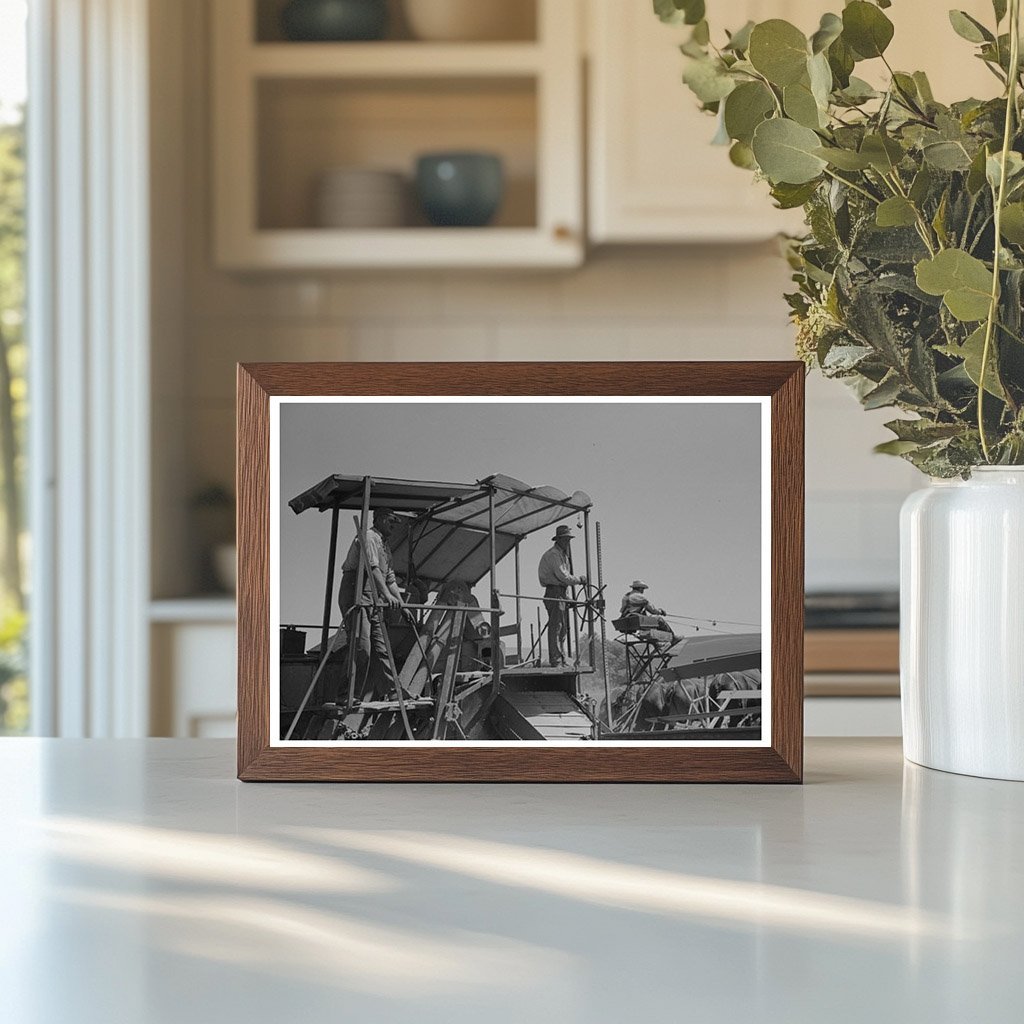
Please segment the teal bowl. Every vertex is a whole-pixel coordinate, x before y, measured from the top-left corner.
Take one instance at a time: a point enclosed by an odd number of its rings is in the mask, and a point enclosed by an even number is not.
[[[482,227],[490,223],[498,212],[504,197],[505,187],[503,161],[495,154],[476,152],[427,153],[418,159],[416,173],[416,190],[425,215],[432,225],[444,227]]]
[[[281,13],[282,29],[286,38],[293,41],[325,42],[346,41],[368,41],[381,39],[386,32],[388,21],[387,0],[290,0]]]

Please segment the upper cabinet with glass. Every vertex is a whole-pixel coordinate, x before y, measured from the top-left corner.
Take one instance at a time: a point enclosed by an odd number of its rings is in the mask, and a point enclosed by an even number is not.
[[[563,0],[220,0],[212,8],[214,43],[215,248],[218,265],[238,269],[429,266],[573,266],[583,255],[581,81],[578,6]]]

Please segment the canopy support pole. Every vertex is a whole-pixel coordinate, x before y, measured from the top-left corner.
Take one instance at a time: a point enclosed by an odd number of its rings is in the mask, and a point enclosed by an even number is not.
[[[357,664],[356,653],[362,611],[365,565],[364,557],[359,557],[357,564],[354,608],[351,612],[348,627],[348,655],[347,662],[348,690],[346,706],[346,713],[351,709],[355,701],[355,695]],[[361,517],[358,526],[358,533],[361,551],[365,553],[366,548],[372,478],[364,476]]]
[[[593,581],[590,539],[590,510],[586,509],[583,514],[584,518],[585,570],[587,579],[587,587],[591,586]],[[586,608],[587,631],[589,638],[589,656],[591,665],[593,665],[594,657],[594,645],[595,633],[593,605],[588,601]]]
[[[521,594],[521,571],[520,548],[521,538],[517,537],[515,544],[515,568],[516,610],[517,642],[517,661],[522,664],[523,656],[522,620],[521,607],[521,598],[517,595]],[[497,607],[496,601],[493,606]]]
[[[602,615],[600,628],[601,638],[601,648],[602,670],[605,691],[607,724],[611,730],[613,724],[611,694],[608,676],[608,668],[606,646],[606,629],[605,616]],[[604,592],[601,523],[596,522],[596,547],[599,594]]]
[[[492,486],[488,492],[489,524],[489,549],[491,604],[491,658],[493,677],[493,692],[497,693],[500,686],[500,616],[493,611],[499,607],[499,601],[496,568],[496,539],[494,490]]]
[[[334,507],[331,514],[331,527],[326,584],[321,635],[321,654],[326,655],[329,635],[332,600],[334,588],[340,508]]]

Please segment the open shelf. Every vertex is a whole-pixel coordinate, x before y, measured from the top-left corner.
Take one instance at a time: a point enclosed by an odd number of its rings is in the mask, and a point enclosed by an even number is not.
[[[384,42],[372,44],[354,43],[266,44],[249,48],[246,60],[256,78],[288,77],[316,78],[353,77],[403,78],[442,74],[446,77],[461,76],[488,76],[535,75],[542,71],[543,51],[534,43],[453,43]]]
[[[412,41],[400,23],[396,38],[378,42],[304,43],[279,41],[279,0],[220,0],[212,9],[215,108],[212,122],[215,189],[214,240],[217,264],[228,269],[321,269],[359,267],[569,267],[582,263],[584,243],[582,204],[582,77],[577,6],[561,0],[526,0],[534,17],[529,39],[503,42],[435,43]],[[503,161],[505,191],[501,207],[489,226],[469,229],[431,227],[419,209],[412,184],[419,155],[451,151],[494,153]],[[368,169],[402,174],[411,200],[402,217],[388,209],[379,222],[402,225],[355,230],[321,226],[316,197],[325,174],[340,169]]]
[[[430,228],[416,201],[414,183],[416,159],[426,152],[473,150],[495,153],[502,158],[506,183],[504,199],[491,227],[466,229],[477,234],[500,228],[537,228],[537,121],[536,84],[534,79],[496,80],[354,80],[346,78],[326,80],[275,79],[258,83],[257,113],[258,163],[258,227],[262,230],[325,230],[317,221],[315,197],[322,174],[336,167],[363,167],[403,174],[408,192],[404,227],[378,229],[388,232]]]
[[[489,3],[500,7],[499,13],[506,23],[505,29],[501,34],[501,42],[528,42],[537,40],[538,20],[537,16],[538,0],[475,0],[479,4]],[[307,47],[314,44],[286,40],[281,26],[281,13],[289,0],[245,0],[253,5],[254,20],[250,40],[260,44],[269,44],[284,42],[291,46]],[[363,47],[376,47],[389,42],[400,41],[419,43],[415,36],[406,12],[405,0],[388,0],[388,25],[384,40],[364,42],[354,44]],[[569,0],[558,0],[563,4]]]

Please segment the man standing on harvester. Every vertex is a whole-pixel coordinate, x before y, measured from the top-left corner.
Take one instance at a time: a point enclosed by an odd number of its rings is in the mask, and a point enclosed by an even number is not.
[[[393,559],[388,540],[397,518],[390,509],[374,509],[372,527],[366,531],[366,559],[361,606],[356,608],[356,592],[360,541],[358,536],[354,539],[343,564],[338,599],[351,643],[355,644],[357,676],[362,688],[359,692],[364,700],[372,694],[378,699],[386,699],[397,690],[397,681],[392,671],[385,638],[384,608],[375,606],[371,584],[367,576],[372,573],[380,606],[399,607],[404,603],[393,568]]]
[[[538,571],[540,585],[544,587],[544,603],[548,616],[548,639],[549,661],[553,667],[567,664],[563,651],[568,631],[568,586],[586,584],[586,577],[572,574],[570,547],[572,535],[570,526],[563,525],[557,527],[553,545],[541,558]]]
[[[644,592],[648,589],[648,585],[645,581],[638,579],[633,581],[630,591],[623,596],[620,611],[620,619],[633,615],[653,618],[657,620],[656,629],[669,633],[672,637],[674,642],[677,638],[672,628],[664,617],[666,614],[665,610],[654,606]]]

